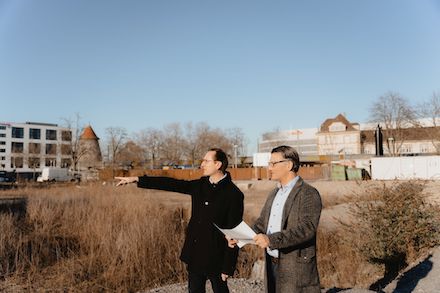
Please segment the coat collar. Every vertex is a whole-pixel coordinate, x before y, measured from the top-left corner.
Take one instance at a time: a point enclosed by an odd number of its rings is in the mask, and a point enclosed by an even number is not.
[[[209,177],[210,176],[205,176],[203,177],[207,183],[213,186],[222,186],[232,181],[230,173],[226,171],[225,173],[225,177],[221,179],[221,180],[214,184],[210,182]]]
[[[295,199],[301,188],[304,182],[302,178],[300,177],[299,176],[298,180],[295,185],[292,189],[285,203],[283,208],[282,221],[282,227],[284,227],[286,221]],[[270,201],[269,209],[267,209],[266,214],[266,223],[267,225],[269,219],[272,205],[275,197],[279,189],[277,186],[268,196],[268,201]]]

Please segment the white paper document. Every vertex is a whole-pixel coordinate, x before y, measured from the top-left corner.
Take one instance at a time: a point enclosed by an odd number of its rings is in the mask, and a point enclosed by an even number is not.
[[[238,241],[237,246],[240,248],[247,244],[255,244],[254,240],[253,239],[256,234],[243,220],[240,224],[235,227],[231,229],[222,229],[216,225],[214,224],[223,234],[230,238],[234,239]]]

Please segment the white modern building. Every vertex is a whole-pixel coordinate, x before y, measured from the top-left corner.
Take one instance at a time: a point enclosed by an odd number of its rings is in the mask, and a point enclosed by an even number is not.
[[[298,152],[303,161],[307,160],[307,158],[314,157],[318,156],[318,145],[317,136],[318,128],[307,128],[305,129],[295,129],[279,131],[270,132],[263,134],[262,139],[259,143],[258,148],[258,153],[266,153],[271,151],[275,147],[282,145],[286,145],[294,147]]]
[[[71,164],[71,149],[72,133],[69,128],[61,127],[56,124],[28,122],[22,123],[10,123],[0,122],[0,170],[11,171],[16,171],[17,173],[40,172],[44,166],[63,167],[69,167]]]

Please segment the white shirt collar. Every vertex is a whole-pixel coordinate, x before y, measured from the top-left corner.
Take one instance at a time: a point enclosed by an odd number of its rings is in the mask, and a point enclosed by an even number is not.
[[[298,176],[296,176],[290,181],[285,185],[284,186],[279,183],[277,185],[279,189],[285,190],[292,189],[299,179],[300,176],[296,175]]]
[[[211,179],[211,177],[209,177],[209,182],[212,184],[217,184],[225,178],[226,178],[227,174],[225,173],[223,177],[218,181],[217,182],[213,182]]]

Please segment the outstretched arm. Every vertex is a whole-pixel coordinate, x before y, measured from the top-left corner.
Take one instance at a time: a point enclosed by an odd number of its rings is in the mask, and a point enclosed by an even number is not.
[[[133,183],[137,183],[139,181],[139,177],[115,177],[115,179],[120,180],[116,185],[117,186],[119,186],[128,184]]]

